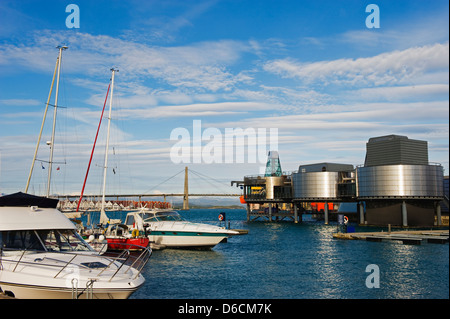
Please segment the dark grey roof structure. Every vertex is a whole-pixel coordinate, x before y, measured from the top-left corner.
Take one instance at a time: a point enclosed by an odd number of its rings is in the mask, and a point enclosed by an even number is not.
[[[385,136],[370,138],[366,146],[366,157],[364,166],[395,165],[428,165],[428,147],[426,141],[416,140],[410,139],[406,136],[394,135]]]

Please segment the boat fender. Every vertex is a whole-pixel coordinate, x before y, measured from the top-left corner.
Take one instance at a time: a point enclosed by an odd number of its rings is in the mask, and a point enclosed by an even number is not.
[[[138,229],[134,229],[132,232],[132,237],[135,238],[139,236],[139,230]]]

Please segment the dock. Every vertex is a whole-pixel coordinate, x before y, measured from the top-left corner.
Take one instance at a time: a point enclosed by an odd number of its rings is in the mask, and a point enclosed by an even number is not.
[[[238,233],[240,233],[235,236],[241,235],[245,235],[249,233],[249,230],[247,229],[230,229],[230,230],[238,232]]]
[[[362,240],[378,242],[387,241],[400,241],[404,244],[419,245],[423,242],[444,244],[449,242],[449,230],[406,230],[408,231],[380,232],[373,232],[337,233],[333,233],[333,238],[337,239],[356,240]]]

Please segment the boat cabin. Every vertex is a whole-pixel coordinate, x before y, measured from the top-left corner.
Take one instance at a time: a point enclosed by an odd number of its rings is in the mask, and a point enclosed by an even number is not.
[[[5,250],[18,250],[56,252],[93,251],[91,247],[84,241],[76,231],[72,229],[58,230],[18,230],[0,231],[0,249]]]
[[[58,200],[49,199],[22,193],[17,193],[0,197],[0,249],[3,251],[9,250],[46,251],[50,252],[61,251],[67,252],[78,251],[93,251],[91,247],[83,240],[76,230],[76,226],[59,211],[56,207]]]
[[[141,220],[142,218],[143,223],[157,222],[168,221],[183,221],[182,217],[180,216],[178,212],[174,211],[147,211],[143,210],[143,211],[128,213],[126,217],[125,224],[130,227],[134,225],[137,221],[136,220],[136,214]]]

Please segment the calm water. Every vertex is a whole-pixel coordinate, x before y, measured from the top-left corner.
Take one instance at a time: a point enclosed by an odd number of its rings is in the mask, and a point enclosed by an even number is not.
[[[368,242],[360,240],[338,240],[332,238],[332,233],[336,231],[336,225],[326,226],[322,223],[313,221],[296,224],[292,222],[253,222],[247,223],[245,210],[204,210],[180,212],[187,220],[219,224],[218,214],[225,211],[232,228],[249,229],[249,235],[236,236],[208,251],[173,250],[169,249],[154,252],[143,273],[147,280],[144,286],[130,297],[134,299],[278,299],[322,299],[326,298],[341,299],[394,299],[401,298],[430,299],[449,299],[449,244],[405,245],[393,242]],[[365,271],[369,264],[378,265],[380,272],[380,288],[366,288],[366,279],[370,273]],[[356,227],[356,231],[369,229]]]

